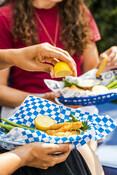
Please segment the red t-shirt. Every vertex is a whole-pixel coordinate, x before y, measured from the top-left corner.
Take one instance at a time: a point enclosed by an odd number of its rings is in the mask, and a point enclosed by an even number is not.
[[[29,72],[13,66],[11,69],[11,73],[10,80],[11,87],[28,92],[33,93],[43,93],[48,92],[50,91],[44,83],[43,79],[51,79],[50,75],[48,73],[40,72]],[[0,8],[0,49],[20,48],[25,47],[21,40],[20,40],[16,42],[13,41],[13,37],[11,31],[11,27],[13,19],[12,14],[12,8],[11,7],[12,3],[10,3],[4,7]],[[55,35],[55,31],[57,15],[57,6],[52,7],[54,8],[48,9],[39,9],[35,8],[36,11],[39,15],[52,39],[54,40]],[[42,27],[37,19],[36,18],[38,29],[38,33],[40,40],[39,44],[40,43],[48,42],[48,43],[52,44],[46,34]],[[89,15],[91,19],[91,29],[93,32],[93,41],[95,42],[99,40],[100,40],[100,35],[96,24],[90,12],[89,11]],[[81,65],[83,57],[84,56],[80,56],[79,59],[75,54],[73,57],[77,65],[77,71],[78,76],[81,75]],[[60,20],[59,25],[57,37],[57,41],[56,46],[64,49],[63,46],[59,40],[60,33],[61,27],[61,22]]]

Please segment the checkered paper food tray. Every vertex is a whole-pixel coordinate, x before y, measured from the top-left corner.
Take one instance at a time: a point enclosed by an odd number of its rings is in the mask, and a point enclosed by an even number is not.
[[[79,135],[73,135],[69,137],[65,137],[51,136],[47,135],[45,132],[28,130],[20,128],[16,128],[12,129],[9,133],[5,134],[4,135],[1,129],[0,132],[0,142],[1,146],[6,148],[7,149],[11,150],[20,145],[23,145],[27,143],[34,142],[35,142],[56,143],[54,144],[63,143],[72,143],[76,146],[74,147],[77,148],[85,144],[91,139],[95,140],[95,141],[107,135],[116,127],[114,122],[108,115],[104,116],[100,116],[95,114],[91,115],[91,114],[87,112],[83,113],[79,110],[72,109],[67,107],[55,104],[47,100],[42,99],[34,96],[28,96],[22,104],[16,113],[11,117],[9,119],[14,122],[18,124],[21,124],[26,125],[31,127],[35,127],[34,124],[34,120],[39,114],[44,115],[46,115],[52,118],[56,121],[56,123],[68,121],[69,119],[69,115],[71,114],[75,115],[78,119],[82,121],[86,121],[88,118],[88,124],[90,127],[90,129]]]

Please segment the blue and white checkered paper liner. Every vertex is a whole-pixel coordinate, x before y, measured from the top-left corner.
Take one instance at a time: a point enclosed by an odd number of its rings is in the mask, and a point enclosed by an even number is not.
[[[82,146],[87,143],[90,139],[97,140],[107,135],[116,127],[114,121],[108,116],[100,116],[95,114],[93,115],[87,112],[83,113],[79,110],[69,108],[64,106],[60,106],[53,103],[47,100],[42,99],[34,96],[28,96],[24,102],[22,104],[16,113],[11,117],[9,119],[14,122],[18,124],[23,124],[31,127],[35,127],[34,122],[34,120],[39,114],[44,115],[50,116],[52,118],[56,121],[56,123],[68,121],[69,119],[69,115],[72,114],[76,116],[79,120],[84,121],[88,119],[88,125],[92,128],[79,135],[75,135],[68,137],[48,136],[45,132],[29,130],[24,129],[20,128],[15,128],[11,130],[8,134],[3,134],[1,130],[0,133],[0,138],[1,146],[2,146],[8,149],[14,149],[16,146],[25,144],[26,143],[35,142],[56,143],[54,144],[61,143],[73,143],[75,146],[75,148]]]

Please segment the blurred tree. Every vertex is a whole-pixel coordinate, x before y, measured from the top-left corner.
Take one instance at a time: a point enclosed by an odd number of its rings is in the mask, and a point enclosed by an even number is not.
[[[100,53],[104,51],[110,47],[114,45],[117,45],[117,0],[86,0],[86,2],[89,8],[93,15],[94,19],[95,19],[97,24],[102,38],[101,41],[97,42],[98,49]]]

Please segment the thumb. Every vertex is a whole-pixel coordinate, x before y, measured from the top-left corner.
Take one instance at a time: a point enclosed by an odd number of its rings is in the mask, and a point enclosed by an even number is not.
[[[108,57],[106,53],[101,53],[103,54],[100,54],[101,61],[104,61],[102,60],[106,57]]]

